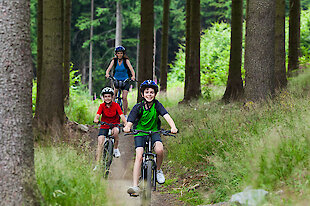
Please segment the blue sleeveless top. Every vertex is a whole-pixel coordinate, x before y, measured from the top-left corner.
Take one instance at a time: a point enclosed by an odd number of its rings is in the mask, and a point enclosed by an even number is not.
[[[124,59],[121,64],[120,66],[117,60],[117,64],[115,68],[115,72],[114,76],[117,80],[122,81],[128,78],[129,78],[127,71],[127,70],[124,65],[124,63],[123,65]]]

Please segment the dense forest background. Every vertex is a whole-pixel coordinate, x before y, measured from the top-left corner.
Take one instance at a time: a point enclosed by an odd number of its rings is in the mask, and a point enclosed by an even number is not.
[[[231,10],[231,1],[219,0],[201,0],[201,28],[202,38],[201,42],[202,84],[203,91],[207,94],[207,89],[203,86],[211,83],[219,84],[225,84],[227,79],[229,57]],[[92,39],[93,43],[93,90],[97,95],[106,81],[104,77],[105,71],[111,59],[114,55],[115,40],[116,8],[116,0],[108,0],[106,1],[94,1],[94,8],[95,12],[93,21],[94,35]],[[71,60],[74,70],[77,70],[82,76],[82,82],[87,85],[88,79],[89,55],[90,30],[91,22],[91,1],[81,0],[72,0],[71,35]],[[185,58],[181,58],[184,54],[185,36],[185,1],[171,1],[170,6],[169,29],[168,60],[170,67],[169,71],[175,71],[171,78],[182,81],[184,77],[184,72]],[[139,40],[140,16],[140,1],[136,0],[122,0],[122,13],[123,17],[122,28],[122,44],[126,47],[127,53],[134,68],[137,68],[137,51]],[[160,59],[162,27],[162,15],[163,13],[162,0],[159,0],[154,2],[155,23],[155,61],[156,77],[160,76],[159,65],[160,67]],[[302,33],[301,40],[301,48],[304,56],[310,50],[309,29],[309,12],[305,12],[310,6],[310,0],[301,0],[303,24],[301,26]],[[32,51],[34,70],[34,74],[36,77],[37,29],[37,0],[31,0],[31,25]],[[289,12],[289,0],[286,0],[286,15],[288,18]],[[245,7],[244,9],[244,19],[245,17]],[[286,26],[288,29],[288,22]],[[214,78],[216,76],[220,78]]]
[[[309,201],[310,117],[310,0],[233,0],[228,2],[223,0],[191,0],[170,2],[168,57],[169,71],[167,85],[166,78],[166,53],[161,53],[167,45],[161,38],[166,32],[164,25],[168,25],[162,15],[167,13],[162,1],[144,0],[139,1],[119,0],[93,1],[79,0],[5,0],[0,2],[0,51],[0,151],[0,204],[17,205],[104,205],[112,194],[127,194],[116,189],[116,193],[107,187],[111,182],[102,181],[102,175],[93,171],[94,154],[98,131],[93,120],[101,100],[92,98],[107,84],[104,74],[107,66],[114,54],[119,21],[116,3],[122,1],[122,42],[138,75],[138,84],[147,79],[159,80],[160,91],[156,97],[167,109],[175,122],[179,131],[176,138],[164,138],[166,159],[163,169],[167,175],[166,183],[153,193],[166,196],[158,200],[172,200],[176,198],[191,205],[228,202],[234,194],[254,188],[263,189],[270,194],[264,199],[271,205],[306,205]],[[128,98],[130,108],[139,100],[139,90],[134,90]],[[163,121],[162,128],[168,128],[167,122]],[[132,170],[129,166],[118,171]],[[122,143],[130,145],[127,137]],[[127,150],[124,155],[135,153]],[[172,205],[180,205],[173,201]],[[127,163],[132,159],[123,160]],[[168,205],[163,203],[154,205]]]

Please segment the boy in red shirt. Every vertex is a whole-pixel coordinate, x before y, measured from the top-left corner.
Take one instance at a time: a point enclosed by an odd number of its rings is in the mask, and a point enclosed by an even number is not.
[[[126,125],[127,121],[118,103],[113,102],[112,100],[114,93],[113,89],[109,87],[105,87],[101,92],[101,97],[104,103],[100,104],[100,105],[96,115],[93,122],[97,123],[99,122],[100,114],[101,116],[101,121],[113,124],[120,124],[120,117],[124,123]],[[102,148],[105,140],[105,136],[107,136],[108,135],[109,127],[108,125],[101,125],[98,136],[98,143],[96,155],[96,160],[97,164],[94,170],[96,170],[99,164],[100,158],[102,152]],[[120,131],[120,127],[114,127],[112,130],[112,134],[114,137],[115,142],[114,145],[114,156],[118,158],[119,156],[120,158],[120,152],[118,148],[119,139],[118,135]]]

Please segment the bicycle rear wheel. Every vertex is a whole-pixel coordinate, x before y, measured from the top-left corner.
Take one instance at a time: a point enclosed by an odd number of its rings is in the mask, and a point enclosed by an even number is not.
[[[104,178],[107,178],[109,173],[110,167],[112,163],[113,153],[113,141],[111,140],[109,140],[105,142],[103,152],[103,174]]]

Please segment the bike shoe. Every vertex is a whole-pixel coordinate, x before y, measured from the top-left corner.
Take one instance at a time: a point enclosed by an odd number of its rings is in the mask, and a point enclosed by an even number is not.
[[[119,149],[117,148],[118,149],[114,149],[114,157],[119,158],[121,155]]]
[[[157,170],[157,176],[156,174],[157,181],[159,184],[163,184],[165,181],[165,177],[162,170],[160,169],[161,170]]]
[[[135,197],[139,196],[139,191],[140,191],[139,187],[135,186],[131,186],[133,187],[129,187],[127,191],[127,192],[130,196],[134,196]]]

